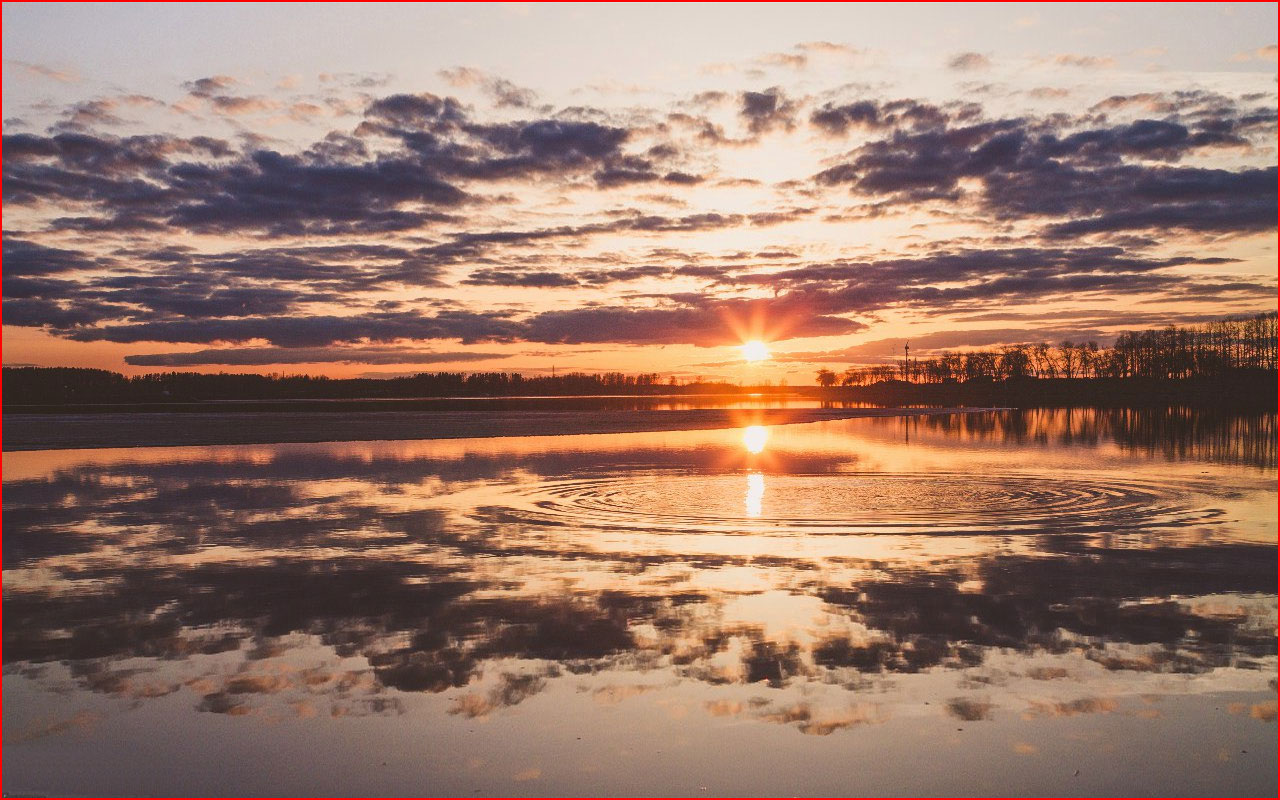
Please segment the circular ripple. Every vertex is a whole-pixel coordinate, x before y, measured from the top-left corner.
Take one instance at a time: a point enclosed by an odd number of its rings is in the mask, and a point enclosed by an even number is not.
[[[813,533],[858,534],[881,533],[1002,533],[1123,532],[1211,523],[1218,510],[1187,507],[1184,493],[1176,487],[1134,480],[1065,478],[1020,474],[978,476],[929,472],[907,473],[784,475],[662,475],[606,477],[547,482],[512,492],[511,505],[489,506],[473,516],[481,519],[558,526],[621,528],[650,532],[757,532],[762,528],[794,528]]]

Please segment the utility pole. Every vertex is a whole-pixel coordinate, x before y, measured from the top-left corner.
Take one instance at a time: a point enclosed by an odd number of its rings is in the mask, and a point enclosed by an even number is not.
[[[904,343],[904,358],[902,372],[904,382],[905,381],[910,381],[910,376],[909,345],[909,341]]]

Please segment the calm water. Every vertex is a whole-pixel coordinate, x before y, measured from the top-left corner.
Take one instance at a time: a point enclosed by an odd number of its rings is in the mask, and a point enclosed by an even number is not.
[[[839,421],[769,428],[540,438],[27,452],[4,454],[4,791],[83,794],[1233,794],[1276,794],[1277,555],[1276,418],[1075,410]]]

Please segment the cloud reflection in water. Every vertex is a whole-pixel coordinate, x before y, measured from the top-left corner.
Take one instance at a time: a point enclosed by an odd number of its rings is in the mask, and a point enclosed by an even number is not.
[[[1263,691],[1276,666],[1275,467],[1260,463],[1254,476],[1209,460],[1165,461],[1138,454],[1093,417],[1056,418],[1061,435],[1036,443],[964,436],[965,427],[893,420],[861,420],[774,429],[767,461],[744,466],[741,455],[771,437],[737,430],[516,440],[311,445],[6,454],[4,520],[5,668],[49,692],[147,703],[180,694],[202,715],[335,717],[420,715],[411,697],[447,695],[446,718],[464,720],[538,711],[537,697],[579,687],[640,702],[669,702],[675,685],[698,695],[700,712],[828,735],[925,712],[973,723],[1119,710],[1146,694],[1172,691],[1164,675],[1190,676],[1177,692]],[[867,527],[811,533],[793,523],[820,502],[821,513],[857,524],[870,497],[887,509],[914,503],[910,478],[943,472],[976,476],[1014,472],[1045,482],[1106,483],[1116,471],[1151,488],[1159,502],[1187,513],[1143,518],[1134,509],[1100,506],[1093,527],[1035,530],[1031,519],[1015,534],[987,526],[973,533],[869,535]],[[664,506],[638,525],[582,523],[555,513],[547,488],[578,482],[597,509],[646,497],[658,506],[685,491],[684,505]],[[1082,419],[1102,433],[1081,444],[1072,425]],[[698,527],[706,514],[722,517],[719,527]]]

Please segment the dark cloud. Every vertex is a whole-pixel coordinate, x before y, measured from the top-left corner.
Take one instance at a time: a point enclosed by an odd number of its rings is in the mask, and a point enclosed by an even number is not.
[[[983,311],[975,313],[952,314],[951,310],[937,309],[937,315],[946,314],[956,321],[971,322],[1033,322],[1049,320],[1068,321],[1064,324],[1093,327],[1124,326],[1129,329],[1142,328],[1153,328],[1168,323],[1173,319],[1167,311],[1141,311],[1130,308],[1122,310],[1087,308],[1069,310],[1029,312],[1023,311]],[[1177,314],[1176,324],[1189,325],[1238,316],[1235,312],[1230,314]]]
[[[475,352],[441,352],[404,349],[339,348],[305,348],[258,347],[258,348],[211,349],[190,352],[127,355],[124,360],[128,364],[136,366],[177,367],[211,365],[234,365],[238,366],[284,364],[327,363],[370,364],[374,365],[455,363],[506,358],[511,354]]]
[[[539,120],[535,122],[488,126],[474,130],[480,138],[506,155],[498,161],[499,165],[528,166],[540,170],[549,166],[562,168],[593,163],[620,157],[621,147],[631,134],[628,130],[596,123],[559,120]]]
[[[264,150],[252,153],[246,161],[226,169],[193,164],[174,166],[168,171],[173,187],[187,199],[171,209],[168,222],[201,233],[222,233],[240,229],[263,229],[274,235],[331,234],[390,231],[419,227],[440,216],[401,208],[402,204],[414,202],[435,206],[457,206],[468,197],[461,189],[425,172],[414,159],[384,158],[357,164],[331,164],[319,159]]]
[[[103,265],[103,260],[82,252],[46,246],[26,239],[17,238],[13,233],[5,231],[2,244],[5,289],[5,296],[9,296],[7,289],[11,279],[22,277],[44,276],[53,274],[94,269]]]
[[[664,175],[662,180],[667,183],[686,185],[691,185],[700,183],[706,180],[701,176],[678,171],[672,171]]]
[[[209,77],[197,79],[183,84],[184,88],[193,96],[207,98],[219,93],[235,85],[235,79],[229,76],[221,75],[216,75]]]
[[[115,136],[99,132],[122,107],[155,101],[120,96],[71,106],[53,133],[5,135],[4,198],[37,229],[6,232],[4,294],[8,322],[81,341],[261,344],[295,349],[435,340],[718,344],[739,339],[732,326],[767,328],[771,339],[851,332],[863,324],[844,317],[890,308],[972,310],[994,301],[1023,302],[1097,294],[1252,304],[1275,285],[1264,277],[1179,273],[1177,266],[1214,266],[1214,258],[1153,258],[1157,230],[1238,233],[1272,230],[1276,214],[1275,167],[1209,169],[1198,160],[1218,148],[1260,148],[1276,129],[1270,95],[1236,99],[1202,89],[1113,95],[1080,115],[989,119],[976,103],[861,97],[827,101],[809,110],[812,128],[833,137],[859,131],[861,143],[809,181],[774,183],[788,205],[731,212],[656,213],[630,202],[679,204],[685,186],[761,186],[758,182],[720,177],[713,148],[748,145],[766,133],[794,129],[802,103],[776,87],[759,92],[711,93],[679,105],[695,114],[536,108],[520,90],[490,75],[459,70],[445,77],[480,89],[524,119],[488,120],[454,98],[406,93],[369,98],[354,129],[330,131],[304,149],[288,153],[248,130],[236,141],[167,135]],[[594,238],[662,239],[713,231],[870,217],[941,199],[976,225],[1035,220],[1038,238],[975,237],[968,246],[807,263],[789,247],[698,253],[665,244],[640,253],[592,248]],[[573,308],[468,309],[446,296],[408,298],[407,290],[448,286],[593,287],[660,278],[684,279],[679,289]],[[607,211],[561,224],[492,226],[518,195],[505,184],[522,183],[572,192],[622,191]],[[187,235],[326,238],[289,245],[229,248],[220,254],[157,244]],[[203,106],[252,110],[232,79],[214,75],[185,85]],[[821,213],[822,186],[847,187],[860,201],[836,216]],[[732,140],[698,108],[737,113],[750,137]],[[1110,247],[1052,247],[1055,241],[1095,235]],[[649,183],[670,195],[626,191]],[[502,195],[484,194],[488,182],[501,182]],[[705,151],[685,152],[690,139]]]
[[[12,235],[5,237],[4,301],[27,300],[8,319],[8,324],[44,326],[57,331],[121,317],[135,323],[179,318],[186,320],[295,314],[306,310],[307,304],[342,302],[347,293],[371,290],[393,285],[437,286],[439,270],[462,255],[451,247],[404,248],[386,245],[343,245],[264,249],[222,254],[199,254],[181,248],[121,250],[100,256],[40,245]]]
[[[58,201],[90,204],[98,211],[90,216],[57,220],[55,226],[89,230],[147,230],[170,224],[204,234],[258,229],[276,235],[313,233],[372,232],[416,227],[441,216],[437,213],[399,208],[402,204],[414,202],[434,206],[455,206],[467,199],[465,192],[425,172],[416,160],[401,158],[372,159],[350,164],[331,163],[322,155],[287,155],[263,149],[225,161],[183,160],[183,156],[225,158],[232,154],[225,142],[206,138],[182,139],[159,136],[118,138],[72,134],[43,137],[22,134],[5,137],[4,177],[7,201],[19,206]]]
[[[908,287],[1012,276],[1058,278],[1076,274],[1137,274],[1192,264],[1215,264],[1230,263],[1228,259],[1191,257],[1155,258],[1134,255],[1117,245],[1069,248],[1022,247],[939,250],[923,256],[814,264],[776,272],[740,275],[725,275],[719,278],[724,282],[786,286],[829,284],[851,282],[863,285],[883,284]]]
[[[596,172],[593,176],[597,185],[603,188],[611,188],[636,183],[648,183],[659,179],[659,174],[648,168],[649,164],[642,161],[631,168],[624,166],[613,166]]]
[[[680,268],[676,273],[694,275],[722,284],[772,287],[777,300],[817,314],[865,313],[895,306],[958,310],[968,303],[1026,302],[1101,292],[1113,295],[1194,291],[1221,298],[1238,289],[1256,296],[1275,292],[1274,281],[1243,282],[1242,288],[1203,277],[1194,279],[1170,270],[1177,266],[1223,264],[1225,259],[1153,258],[1134,255],[1119,247],[965,249],[935,252],[924,256],[803,265],[779,271],[755,272],[736,266],[703,265]]]
[[[490,269],[475,271],[461,282],[468,285],[513,286],[544,288],[578,286],[578,282],[573,276],[554,272],[515,272],[507,270]]]
[[[589,236],[622,233],[658,234],[780,224],[812,213],[812,209],[793,208],[747,215],[698,214],[668,217],[624,210],[603,221],[555,228],[461,233],[433,244],[411,247],[383,244],[340,244],[264,248],[208,255],[179,247],[121,249],[105,256],[45,246],[13,233],[5,238],[5,300],[16,303],[7,319],[10,325],[38,327],[80,340],[194,342],[267,340],[281,346],[322,346],[335,342],[457,338],[465,341],[514,340],[527,334],[503,315],[476,314],[469,317],[414,316],[391,305],[366,314],[336,317],[316,304],[351,303],[351,294],[408,286],[435,287],[443,285],[442,272],[450,266],[492,263],[494,250],[537,246],[551,242],[576,243]],[[540,287],[607,283],[669,273],[646,265],[589,270],[577,276],[561,270],[486,267],[472,270],[462,284]],[[335,320],[331,329],[313,320]]]
[[[244,150],[204,136],[188,139],[160,135],[120,138],[99,134],[63,132],[49,137],[21,133],[4,137],[6,200],[15,205],[75,204],[81,215],[56,218],[54,228],[88,231],[159,231],[168,226],[205,234],[251,231],[273,236],[340,235],[402,231],[453,219],[443,211],[479,201],[461,185],[478,181],[540,180],[550,176],[592,175],[601,188],[666,179],[672,183],[691,183],[695,177],[664,164],[680,155],[668,145],[643,156],[624,151],[633,131],[595,121],[553,118],[504,123],[475,122],[457,100],[426,94],[395,94],[372,100],[353,135],[335,131],[300,153],[279,152],[250,137]],[[186,85],[190,92],[226,114],[272,109],[275,101],[224,94],[230,78],[204,78]],[[111,107],[103,104],[79,108],[79,116],[109,123]]]
[[[851,159],[815,175],[818,184],[850,186],[857,193],[891,197],[892,202],[911,204],[929,200],[961,201],[967,197],[996,219],[1043,218],[1049,221],[1047,232],[1054,236],[1166,228],[1241,233],[1272,229],[1276,216],[1275,167],[1232,170],[1174,166],[1169,164],[1204,148],[1248,144],[1242,119],[1218,117],[1189,123],[1145,119],[1112,126],[1061,132],[1052,122],[1023,119],[1009,119],[895,132],[894,136],[869,143],[853,151]],[[976,180],[980,188],[968,195],[962,190],[961,181]],[[827,121],[828,129],[840,129],[836,121]]]
[[[462,284],[535,288],[597,286],[646,278],[680,276],[708,280],[713,286],[769,288],[775,296],[753,300],[719,298],[711,291],[649,296],[657,308],[589,307],[526,315],[447,309],[430,315],[402,309],[396,302],[338,317],[318,306],[343,301],[349,292],[403,285],[435,286],[444,267],[484,260],[490,248],[520,247],[604,233],[696,231],[743,225],[767,225],[802,218],[813,209],[792,209],[753,215],[621,216],[614,220],[577,227],[470,233],[441,243],[412,248],[383,245],[339,245],[264,249],[217,255],[196,254],[182,249],[124,250],[102,258],[41,246],[13,236],[6,238],[6,260],[16,268],[4,279],[9,324],[39,327],[79,341],[245,342],[260,339],[279,347],[323,347],[343,343],[455,339],[467,341],[723,343],[740,339],[743,327],[773,339],[854,332],[862,326],[840,316],[898,306],[957,309],[993,300],[1028,301],[1095,292],[1115,294],[1158,293],[1167,298],[1254,298],[1275,290],[1272,282],[1182,275],[1171,267],[1223,265],[1225,258],[1155,258],[1132,253],[1120,246],[978,248],[943,250],[920,256],[803,264],[761,271],[768,261],[797,257],[784,250],[724,254],[715,264],[678,251],[654,251],[657,262],[604,268],[567,261],[554,268],[540,257],[528,259],[533,268],[484,267],[471,270]]]
[[[748,91],[741,94],[739,114],[745,122],[750,132],[756,136],[779,128],[787,130],[794,128],[798,104],[786,96],[780,88],[773,87],[761,92]]]
[[[611,283],[632,281],[647,278],[665,277],[673,273],[669,267],[657,265],[640,265],[619,268],[587,271],[580,273],[576,276],[579,281],[586,284],[603,285]]]
[[[850,128],[870,130],[886,130],[898,128],[933,128],[942,126],[951,121],[970,119],[980,115],[980,108],[972,104],[958,104],[948,109],[925,103],[906,99],[884,102],[864,100],[842,105],[828,102],[813,111],[810,116],[810,123],[831,135],[844,135]]]
[[[318,315],[204,319],[185,318],[77,329],[68,333],[67,338],[77,341],[203,343],[224,342],[243,342],[260,339],[279,347],[321,347],[350,342],[392,342],[400,340],[455,339],[468,343],[483,341],[512,341],[520,337],[523,327],[500,314],[456,311],[443,311],[432,316],[413,312],[372,312],[347,316]]]
[[[58,301],[35,298],[4,300],[4,324],[19,327],[48,327],[61,332],[80,329],[107,320],[121,317],[130,312],[131,307],[115,304],[82,300],[74,298],[68,301]]]
[[[1148,170],[1144,172],[1137,169],[1117,170],[1108,175],[1112,195],[1102,202],[1088,197],[1088,190],[1078,183],[1070,188],[1075,190],[1070,205],[1093,216],[1050,224],[1046,230],[1051,236],[1068,237],[1087,233],[1171,229],[1221,233],[1261,232],[1274,228],[1277,215],[1277,171],[1274,167],[1242,170],[1237,172],[1192,168]],[[1031,186],[1004,186],[1015,205],[1025,205]]]
[[[9,324],[43,327],[75,341],[204,343],[266,341],[276,348],[325,348],[338,344],[456,339],[465,343],[527,341],[550,343],[608,342],[722,344],[741,340],[745,330],[773,339],[852,333],[864,327],[861,323],[811,311],[809,294],[798,293],[760,300],[718,300],[698,295],[671,295],[660,308],[593,307],[538,313],[520,318],[504,313],[444,310],[431,314],[391,309],[343,315],[298,313],[301,303],[338,299],[299,290],[202,290],[191,284],[165,288],[162,281],[134,277],[112,279],[80,293],[66,285],[47,288],[37,284],[30,289],[73,298],[65,304],[37,297],[6,300]],[[531,287],[597,285],[669,274],[669,268],[655,266],[586,271],[579,276],[550,272],[475,271],[466,283]],[[258,356],[280,355],[283,363],[301,363],[282,350],[259,349],[224,363],[257,363]]]
[[[506,123],[483,124],[471,120],[456,100],[428,95],[401,95],[380,98],[371,104],[357,133],[364,135],[378,134],[400,140],[407,151],[417,156],[422,168],[451,179],[480,180],[511,180],[552,173],[632,171],[650,170],[652,164],[621,149],[631,136],[630,129],[588,121],[564,119],[544,119]]]

